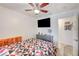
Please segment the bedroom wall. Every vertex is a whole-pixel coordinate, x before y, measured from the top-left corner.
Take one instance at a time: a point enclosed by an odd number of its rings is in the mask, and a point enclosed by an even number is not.
[[[37,26],[37,31],[38,29],[37,33],[40,32],[40,33],[49,34],[48,31],[48,29],[52,29],[53,40],[56,42],[60,41],[59,40],[58,35],[59,37],[58,33],[59,33],[58,23],[58,19],[65,18],[66,17],[70,17],[75,15],[75,16],[79,14],[79,10],[77,9],[73,10],[72,10],[64,12],[56,13],[51,15],[39,17],[38,16],[37,20],[49,17],[50,19],[51,17],[51,27],[49,28],[38,28]]]
[[[31,17],[20,13],[13,10],[8,9],[3,7],[0,7],[0,38],[4,38],[12,36],[21,35],[22,35],[24,39],[28,38],[35,37],[36,31],[36,21],[34,17]]]
[[[52,35],[55,42],[56,40],[57,42],[58,36],[58,24],[56,23],[58,23],[57,19],[52,17],[53,16],[48,16],[47,18],[50,18],[51,23],[51,27],[45,28],[38,28],[38,25],[37,27],[37,31],[38,29],[37,34],[39,32],[43,34]],[[52,31],[50,34],[48,31],[50,28]],[[42,19],[46,17],[40,17],[42,18],[37,18],[39,19],[37,20]]]

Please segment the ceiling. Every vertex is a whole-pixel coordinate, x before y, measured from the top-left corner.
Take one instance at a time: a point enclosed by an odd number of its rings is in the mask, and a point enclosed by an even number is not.
[[[41,9],[49,10],[48,11],[48,13],[47,14],[43,13],[40,13],[39,16],[45,15],[49,15],[57,13],[70,11],[73,10],[79,9],[79,4],[77,3],[50,3],[49,5]],[[0,3],[0,6],[8,8],[16,11],[22,13],[26,15],[35,16],[36,16],[33,11],[30,11],[26,12],[25,9],[32,9],[32,7],[27,3]]]

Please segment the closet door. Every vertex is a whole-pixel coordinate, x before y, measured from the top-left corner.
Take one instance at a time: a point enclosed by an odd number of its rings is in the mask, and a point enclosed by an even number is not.
[[[69,16],[71,17],[62,18],[58,20],[59,32],[58,37],[59,35],[59,45],[60,55],[66,55],[67,56],[72,55],[70,56],[78,55],[78,17],[76,16]]]

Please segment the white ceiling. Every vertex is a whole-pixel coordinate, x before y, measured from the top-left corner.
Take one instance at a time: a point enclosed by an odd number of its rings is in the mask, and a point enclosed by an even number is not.
[[[73,10],[79,9],[79,4],[77,3],[50,3],[49,5],[41,9],[49,10],[48,11],[48,13],[47,14],[43,13],[38,14],[42,16],[43,15],[49,15],[57,13],[70,11]],[[22,13],[26,15],[35,16],[34,12],[32,11],[30,11],[26,12],[25,9],[32,9],[32,7],[27,3],[0,3],[0,6],[8,8],[16,11]]]

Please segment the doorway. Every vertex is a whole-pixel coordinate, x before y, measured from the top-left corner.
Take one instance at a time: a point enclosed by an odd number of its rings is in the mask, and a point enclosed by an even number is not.
[[[79,55],[78,51],[79,53],[78,49],[79,45],[78,44],[78,36],[79,38],[78,33],[79,33],[78,28],[79,30],[78,23],[78,16],[69,16],[71,17],[62,18],[58,20],[59,34],[58,35],[59,39],[59,43],[58,48],[59,46],[60,55],[65,56],[63,55],[70,56],[78,56]],[[68,52],[69,51],[71,52]]]

